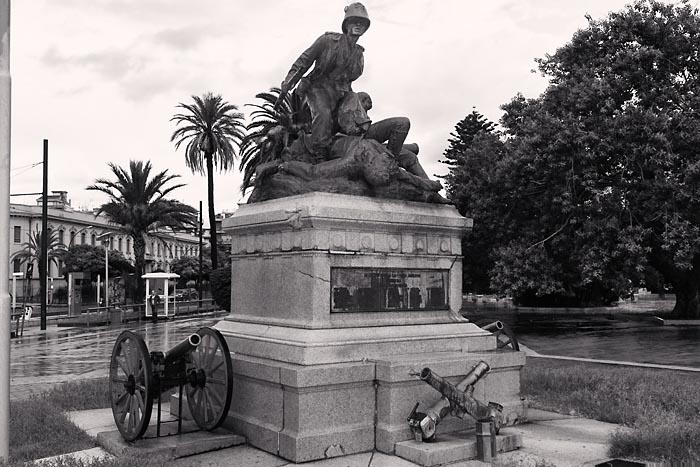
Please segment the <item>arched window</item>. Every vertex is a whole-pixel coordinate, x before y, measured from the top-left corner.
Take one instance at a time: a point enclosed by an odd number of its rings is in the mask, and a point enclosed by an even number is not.
[[[131,238],[127,238],[126,243],[126,252],[127,254],[131,254]]]
[[[58,232],[58,240],[60,244],[64,244],[65,242],[64,232],[66,232],[62,229],[61,228]]]
[[[91,235],[91,244],[92,246],[96,246],[96,235],[97,234],[93,233]]]
[[[121,253],[123,245],[122,244],[122,239],[120,236],[118,239],[118,249]]]
[[[86,242],[86,234],[87,233],[83,232],[81,234],[81,244],[83,244],[83,246]]]

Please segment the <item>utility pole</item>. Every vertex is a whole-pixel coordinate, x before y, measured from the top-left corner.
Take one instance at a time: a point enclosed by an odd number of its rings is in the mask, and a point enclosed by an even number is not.
[[[203,245],[203,235],[202,230],[203,230],[202,207],[202,200],[199,203],[199,266],[198,290],[199,304],[198,304],[200,311],[202,308],[202,295],[203,287],[202,289],[203,275],[202,269],[203,257],[203,253],[202,249]]]
[[[3,226],[0,230],[0,295],[0,461],[9,461],[10,377],[10,326],[9,267],[9,246],[10,240],[9,227],[4,227],[10,225],[10,186],[11,148],[10,144],[11,128],[11,86],[10,63],[10,0],[0,0],[0,226]]]
[[[41,244],[41,249],[39,269],[40,275],[40,293],[41,297],[40,306],[40,330],[46,330],[47,326],[47,294],[48,260],[48,139],[43,139],[43,170],[42,221]]]

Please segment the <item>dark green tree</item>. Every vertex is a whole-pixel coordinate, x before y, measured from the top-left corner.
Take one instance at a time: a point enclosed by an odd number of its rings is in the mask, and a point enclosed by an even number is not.
[[[475,137],[482,134],[491,134],[495,133],[496,125],[474,109],[470,114],[456,124],[454,131],[450,133],[450,137],[448,140],[449,147],[443,153],[445,160],[439,161],[453,167],[462,165],[464,164],[463,155],[466,149],[470,147]]]
[[[497,170],[506,150],[499,134],[495,129],[495,125],[474,109],[470,114],[458,123],[448,142],[449,146],[444,153],[446,160],[440,161],[449,165],[449,172],[444,178],[448,197],[463,215],[472,218],[478,218],[472,230],[462,241],[463,253],[467,259],[463,264],[463,290],[478,293],[487,293],[490,289],[489,271],[494,266],[490,246],[500,236],[502,227],[498,220],[498,211],[493,211],[498,205],[498,185]]]
[[[252,121],[247,127],[247,133],[242,141],[240,149],[241,158],[240,169],[244,175],[241,189],[243,193],[254,185],[256,168],[261,164],[273,161],[281,157],[282,152],[310,122],[310,111],[303,98],[295,91],[286,95],[276,109],[274,105],[279,96],[282,89],[275,87],[268,92],[259,93],[255,97],[261,100],[262,104],[246,104],[255,109],[251,114]]]
[[[162,228],[178,230],[197,225],[197,210],[178,201],[165,198],[174,190],[185,185],[181,184],[168,185],[179,175],[171,175],[165,170],[151,176],[152,167],[150,162],[131,161],[127,170],[112,163],[108,164],[116,180],[97,179],[94,184],[87,187],[88,190],[100,191],[109,197],[109,201],[100,206],[96,215],[104,213],[110,222],[122,227],[133,239],[137,285],[137,297],[145,297],[144,284],[140,279],[144,272],[146,244],[146,236],[150,233]]]
[[[652,0],[638,0],[624,9],[577,31],[569,43],[537,62],[540,70],[550,81],[548,89],[535,100],[518,96],[505,106],[501,124],[506,137],[505,152],[498,182],[500,208],[489,206],[502,214],[505,234],[492,248],[495,265],[491,275],[494,288],[532,299],[553,296],[579,303],[603,302],[625,294],[631,284],[648,274],[647,264],[657,270],[676,292],[675,317],[700,318],[700,151],[700,95],[697,91],[700,72],[700,14],[689,3],[667,4]]]
[[[194,104],[187,104],[179,103],[177,107],[184,109],[184,113],[174,115],[172,118],[179,126],[171,136],[171,141],[175,141],[176,150],[186,141],[185,156],[186,165],[193,173],[207,174],[208,198],[208,213],[210,226],[216,226],[216,218],[214,202],[214,172],[215,168],[223,173],[233,167],[236,156],[236,150],[245,134],[245,126],[242,115],[236,106],[225,101],[221,96],[206,92],[202,97],[192,96]],[[216,268],[218,264],[217,251],[217,235],[210,235],[212,267]]]
[[[95,281],[98,275],[104,277],[105,263],[105,252],[103,247],[86,244],[79,244],[71,246],[67,249],[63,256],[64,266],[64,275],[70,272],[81,272],[86,273],[91,280]],[[114,277],[117,272],[121,273],[124,272],[130,273],[134,272],[134,267],[122,253],[116,250],[110,250],[108,257],[110,277]]]
[[[192,281],[198,282],[199,278],[199,261],[198,257],[188,256],[183,256],[173,261],[170,265],[170,270],[180,276],[180,286],[184,287],[187,282]],[[211,269],[211,262],[209,257],[203,255],[202,268],[203,280],[208,280]]]

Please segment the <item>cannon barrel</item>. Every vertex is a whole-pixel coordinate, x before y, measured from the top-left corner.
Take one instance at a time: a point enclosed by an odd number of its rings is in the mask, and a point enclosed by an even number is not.
[[[420,374],[420,379],[427,383],[437,390],[455,406],[455,409],[461,409],[478,421],[486,421],[491,419],[493,414],[491,408],[475,399],[470,395],[461,391],[452,384],[428,368],[424,368]]]
[[[457,407],[456,404],[452,404],[448,398],[444,396],[426,410],[426,416],[421,425],[423,431],[423,435],[426,439],[430,439],[434,436],[436,428],[440,421],[452,411],[455,416],[462,418],[465,411]],[[459,391],[466,392],[470,397],[473,392],[473,386],[490,370],[490,366],[484,361],[481,361],[474,366],[460,383],[456,387]]]
[[[201,342],[201,338],[199,334],[194,333],[172,348],[164,353],[163,357],[163,361],[167,364],[184,356],[194,351]]]
[[[494,330],[502,330],[504,327],[503,323],[499,320],[495,321],[494,322],[482,327],[482,329],[483,329],[490,332]]]

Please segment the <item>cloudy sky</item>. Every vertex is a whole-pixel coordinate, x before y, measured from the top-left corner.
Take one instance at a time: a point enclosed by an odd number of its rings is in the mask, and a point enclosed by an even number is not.
[[[105,201],[103,195],[83,189],[96,178],[109,176],[107,162],[126,166],[131,159],[152,161],[154,168],[179,174],[187,185],[173,196],[194,206],[206,198],[206,178],[191,173],[169,139],[175,127],[170,120],[179,102],[190,102],[192,96],[210,91],[221,95],[248,115],[257,93],[279,85],[295,58],[324,31],[339,31],[346,0],[13,0],[11,6],[12,145],[11,193],[41,192],[41,166],[31,167],[42,159],[42,139],[49,139],[49,190],[67,190],[75,208],[91,208]],[[439,161],[455,124],[475,108],[494,122],[501,117],[500,107],[519,92],[531,98],[545,90],[547,80],[533,71],[536,59],[554,51],[587,24],[584,14],[599,19],[629,3],[621,0],[439,0],[365,0],[372,24],[359,43],[365,47],[365,71],[353,88],[371,93],[374,103],[373,120],[394,116],[408,116],[413,124],[408,140],[420,144],[423,164],[429,174],[444,174],[447,168]],[[237,170],[215,177],[216,211],[233,211],[242,200],[239,188],[241,177]],[[35,197],[12,197],[12,201],[33,204]]]

